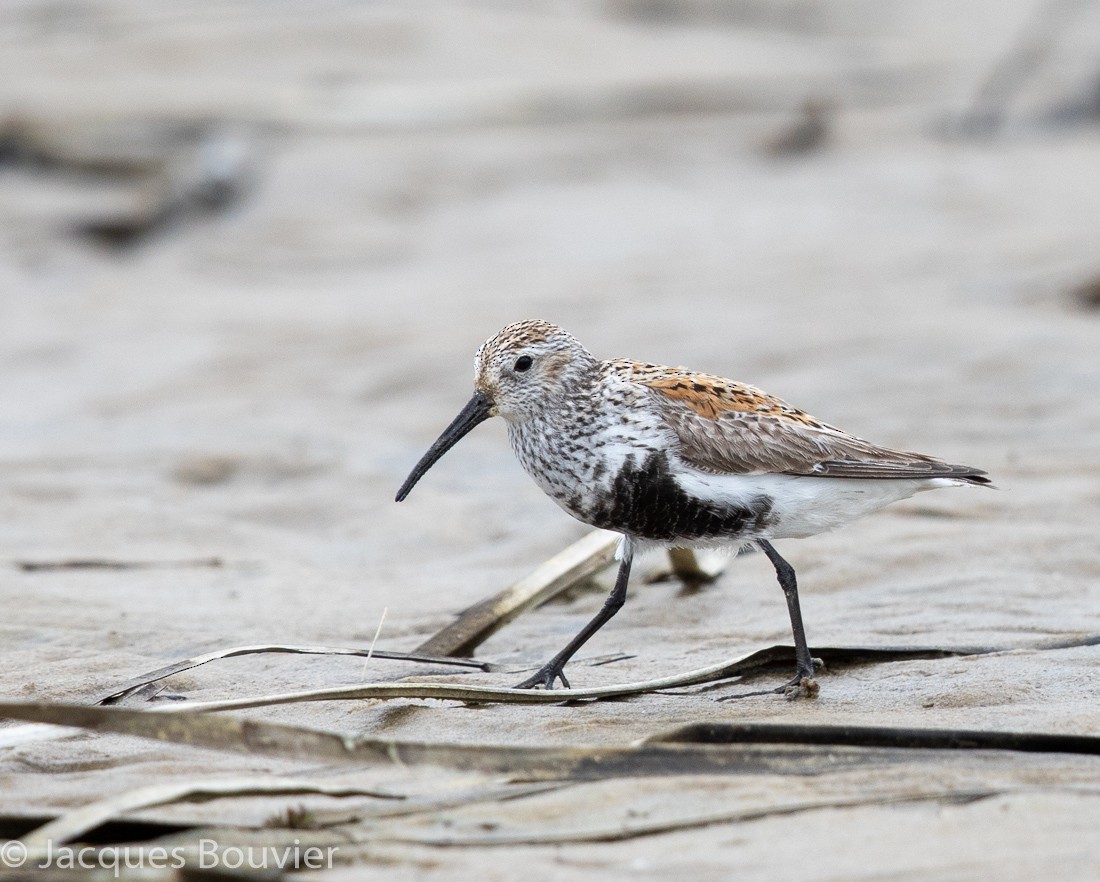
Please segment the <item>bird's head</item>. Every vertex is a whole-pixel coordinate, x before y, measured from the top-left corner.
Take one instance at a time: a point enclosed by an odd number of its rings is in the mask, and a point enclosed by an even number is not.
[[[475,426],[492,416],[501,416],[512,425],[521,424],[556,407],[594,371],[599,362],[574,338],[558,326],[542,321],[525,321],[506,326],[480,347],[475,358],[475,391],[468,403],[416,465],[397,494],[397,501],[402,501],[428,469]]]

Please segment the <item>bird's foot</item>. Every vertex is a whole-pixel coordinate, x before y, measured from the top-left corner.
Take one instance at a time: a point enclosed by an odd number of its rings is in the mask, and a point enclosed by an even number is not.
[[[796,700],[804,698],[814,698],[818,695],[820,687],[817,681],[811,677],[801,677],[793,680],[776,691],[782,693],[787,700]]]
[[[789,700],[795,700],[803,698],[816,698],[821,688],[814,677],[815,670],[824,670],[825,666],[821,659],[811,658],[812,669],[803,665],[799,665],[796,675],[787,683],[775,690]]]
[[[569,682],[564,673],[564,662],[560,662],[554,658],[534,674],[512,688],[525,689],[542,688],[546,690],[553,690],[555,681],[560,679],[563,687],[567,689],[571,688]]]

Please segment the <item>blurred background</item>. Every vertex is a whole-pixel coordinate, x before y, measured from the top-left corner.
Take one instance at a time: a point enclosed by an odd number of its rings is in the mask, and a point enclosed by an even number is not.
[[[405,2],[125,0],[4,0],[0,23],[0,556],[16,565],[2,576],[12,692],[48,664],[31,693],[72,694],[99,680],[204,646],[263,640],[368,641],[388,608],[383,644],[408,649],[464,606],[508,584],[585,531],[541,495],[512,460],[502,424],[489,423],[455,449],[400,507],[391,498],[410,467],[469,396],[474,349],[506,322],[540,317],[563,325],[596,353],[687,366],[751,382],[859,435],[987,468],[1012,495],[946,494],[911,504],[918,526],[894,518],[801,545],[787,556],[815,568],[822,592],[851,585],[865,547],[870,584],[923,579],[919,566],[962,569],[974,591],[1030,591],[1059,566],[1095,578],[1086,524],[1097,515],[1100,251],[1100,3],[910,0],[570,0]],[[768,583],[740,622],[747,643],[786,633],[781,597]],[[498,651],[538,656],[575,630],[576,610],[552,632],[495,638]],[[21,565],[86,560],[148,568],[34,570]],[[720,592],[697,609],[701,620],[731,617]],[[900,529],[919,551],[890,552]]]

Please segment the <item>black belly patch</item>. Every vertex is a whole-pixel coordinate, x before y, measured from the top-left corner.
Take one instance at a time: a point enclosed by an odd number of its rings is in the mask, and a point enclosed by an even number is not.
[[[583,513],[583,519],[595,526],[646,539],[665,541],[678,539],[693,540],[735,537],[756,532],[770,524],[773,500],[765,496],[756,496],[745,506],[732,507],[716,505],[689,495],[676,483],[670,471],[666,454],[653,452],[638,466],[631,455],[614,480],[609,495]]]

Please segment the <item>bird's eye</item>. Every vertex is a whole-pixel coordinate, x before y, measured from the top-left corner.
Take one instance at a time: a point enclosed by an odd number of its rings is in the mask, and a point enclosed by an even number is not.
[[[514,365],[514,370],[517,372],[525,372],[530,369],[533,363],[533,359],[527,355],[523,355],[517,359]]]

